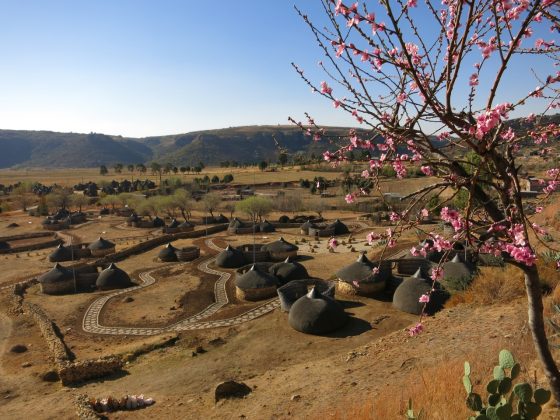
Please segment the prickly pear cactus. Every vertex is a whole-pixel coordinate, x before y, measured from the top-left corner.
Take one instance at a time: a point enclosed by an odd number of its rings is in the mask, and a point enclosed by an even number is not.
[[[513,381],[518,377],[521,369],[519,364],[515,362],[513,355],[507,350],[501,350],[498,357],[498,363],[493,370],[493,379],[486,385],[487,397],[485,402],[478,393],[473,392],[473,386],[470,378],[471,368],[469,363],[465,361],[463,383],[467,394],[466,403],[467,407],[475,413],[469,420],[526,420],[538,418],[542,411],[542,406],[550,400],[551,392],[541,388],[534,390],[530,384],[524,382],[513,385]]]

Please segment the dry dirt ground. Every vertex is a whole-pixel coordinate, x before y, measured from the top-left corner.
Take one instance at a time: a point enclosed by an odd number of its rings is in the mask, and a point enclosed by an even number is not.
[[[524,303],[521,299],[505,306],[480,307],[462,306],[443,311],[427,321],[425,334],[410,338],[404,329],[416,322],[417,317],[394,310],[389,302],[365,298],[339,296],[351,318],[346,327],[329,336],[312,336],[298,333],[288,325],[287,316],[278,309],[258,319],[233,327],[180,333],[174,345],[150,352],[126,364],[124,374],[70,388],[42,380],[40,376],[51,369],[45,344],[36,326],[26,317],[8,318],[0,312],[0,418],[15,419],[75,419],[72,403],[74,394],[85,393],[92,397],[118,396],[142,393],[155,399],[157,404],[142,411],[110,413],[109,419],[164,418],[214,419],[247,418],[253,419],[324,418],[346,401],[369,398],[389,386],[401,384],[405,393],[412,373],[448,360],[461,360],[465,355],[476,351],[482,357],[494,358],[496,346],[524,349],[529,347]],[[135,300],[125,303],[120,296],[109,303],[102,314],[103,324],[163,325],[193,313],[211,299],[209,289],[216,279],[195,270],[196,262],[187,264],[163,264],[155,261],[159,248],[117,263],[137,279],[138,272],[160,267],[162,273],[155,272],[156,284],[129,294]],[[26,299],[39,304],[55,321],[78,360],[112,354],[125,354],[168,337],[140,337],[89,335],[81,330],[83,312],[103,291],[69,296],[43,296],[35,285],[26,295]],[[359,255],[342,246],[331,254],[321,242],[312,258],[301,259],[312,276],[327,279],[333,276],[337,268],[352,262]],[[6,263],[0,259],[4,270],[3,283],[50,268],[40,257],[28,256]],[[102,220],[71,232],[84,242],[103,232],[109,238],[133,236],[140,230],[131,228],[115,229],[116,220]],[[244,399],[214,403],[213,392],[216,383],[231,379],[244,382],[254,390]],[[257,242],[268,242],[283,236],[291,242],[302,241],[296,228],[256,238]],[[252,243],[252,236],[229,236],[222,233],[215,236],[217,245]],[[231,279],[227,290],[231,303],[218,313],[217,317],[234,314],[242,306],[234,299]],[[200,245],[203,259],[214,253],[199,239],[175,241],[175,246]],[[25,344],[29,350],[21,355],[8,351],[15,344]],[[8,306],[6,291],[0,293],[0,306]],[[193,356],[193,350],[200,345],[206,351]],[[528,370],[523,373],[528,377],[533,373]]]

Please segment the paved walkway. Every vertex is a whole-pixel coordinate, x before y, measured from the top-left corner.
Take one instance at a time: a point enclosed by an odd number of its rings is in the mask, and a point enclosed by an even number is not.
[[[272,311],[280,306],[279,298],[271,300],[238,316],[222,320],[204,321],[228,303],[226,284],[231,277],[230,273],[209,268],[209,264],[215,261],[215,256],[201,261],[197,267],[201,272],[219,276],[214,288],[215,302],[196,314],[166,327],[112,327],[100,325],[100,314],[105,304],[114,297],[150,286],[157,280],[151,275],[160,268],[144,272],[139,275],[142,284],[129,288],[113,292],[94,301],[86,311],[82,322],[83,330],[90,333],[113,335],[131,335],[144,336],[155,335],[175,331],[195,330],[231,326],[240,324],[254,319]],[[212,239],[208,239],[204,242],[208,247],[217,251],[223,250],[213,243]]]

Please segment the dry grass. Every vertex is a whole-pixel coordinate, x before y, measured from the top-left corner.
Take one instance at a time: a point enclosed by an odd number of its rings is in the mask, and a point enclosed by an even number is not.
[[[470,362],[472,370],[471,379],[475,389],[485,400],[486,394],[485,387],[487,382],[492,378],[492,369],[496,365],[498,352],[503,348],[508,348],[513,352],[516,359],[522,366],[522,374],[519,380],[525,380],[531,383],[535,372],[528,369],[534,359],[534,353],[531,339],[526,336],[514,343],[505,341],[493,344],[490,348],[483,352],[475,352],[467,354],[461,358],[444,360],[429,367],[412,371],[404,381],[405,386],[393,385],[388,385],[372,398],[350,401],[338,407],[331,417],[337,420],[404,419],[407,410],[409,397],[413,402],[415,414],[423,410],[422,420],[440,420],[467,418],[473,414],[467,408],[465,404],[466,393],[461,380],[463,373],[465,359]],[[489,354],[494,356],[484,357]]]
[[[463,304],[491,305],[498,303],[507,303],[517,298],[524,297],[526,293],[523,272],[519,269],[510,265],[503,268],[482,267],[480,272],[471,285],[467,290],[455,294],[446,302],[446,307],[451,307]],[[544,292],[549,293],[555,289],[560,282],[560,275],[552,264],[540,261],[538,264],[539,271]]]
[[[471,285],[467,290],[455,294],[446,302],[446,307],[452,307],[461,304],[467,304],[490,305],[498,303],[507,303],[515,299],[525,295],[524,277],[522,271],[515,267],[511,266],[507,266],[503,268],[495,268],[485,267],[481,268],[480,272]]]

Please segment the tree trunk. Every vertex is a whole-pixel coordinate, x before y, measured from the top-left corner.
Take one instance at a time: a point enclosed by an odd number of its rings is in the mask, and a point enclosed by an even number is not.
[[[560,372],[551,353],[546,335],[544,322],[542,294],[538,269],[534,266],[528,267],[523,267],[528,303],[528,321],[537,354],[542,364],[545,374],[549,381],[551,391],[556,401],[556,406],[560,405]]]

